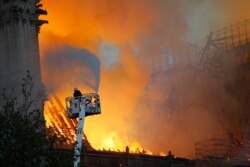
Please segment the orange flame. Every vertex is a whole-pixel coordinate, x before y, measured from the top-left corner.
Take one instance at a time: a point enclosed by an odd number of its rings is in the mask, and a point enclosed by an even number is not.
[[[68,139],[67,142],[69,144],[74,144],[75,142],[76,135],[77,121],[73,119],[73,120],[69,119],[65,114],[65,111],[62,104],[59,99],[55,96],[51,96],[47,102],[45,103],[44,116],[44,117],[46,121],[46,127],[52,127],[56,132],[58,134],[62,135]],[[124,152],[127,145],[129,147],[129,151],[130,153],[141,154],[153,155],[152,151],[146,150],[144,149],[138,141],[133,141],[131,142],[127,141],[120,137],[118,133],[114,131],[112,131],[104,135],[99,145],[95,145],[94,147],[98,150],[106,150]]]
[[[181,41],[185,35],[186,29],[194,30],[193,35],[197,37],[197,29],[201,24],[205,27],[211,27],[210,20],[206,26],[204,17],[197,18],[197,13],[204,16],[203,12],[210,8],[214,11],[211,18],[207,15],[209,20],[217,14],[222,12],[215,10],[219,8],[227,10],[225,16],[230,19],[241,16],[249,16],[248,5],[243,5],[245,9],[237,12],[230,12],[234,9],[243,9],[238,6],[244,3],[232,2],[225,5],[221,2],[219,6],[211,1],[207,3],[199,3],[192,8],[194,12],[189,13],[185,7],[185,12],[178,12],[183,10],[183,4],[178,6],[179,1],[155,1],[141,0],[135,1],[113,0],[90,0],[75,1],[61,0],[60,1],[43,0],[44,9],[48,10],[48,15],[41,18],[48,20],[49,24],[42,27],[40,35],[40,41],[42,69],[44,69],[43,61],[47,51],[53,49],[67,45],[72,45],[79,48],[84,48],[95,54],[98,58],[103,59],[98,53],[100,45],[103,41],[111,43],[119,47],[121,52],[117,63],[109,69],[101,68],[101,84],[99,92],[101,99],[103,114],[86,120],[85,132],[87,133],[91,143],[95,148],[117,150],[124,150],[127,145],[130,146],[132,152],[146,152],[136,138],[127,139],[129,132],[132,128],[128,121],[133,114],[135,106],[145,87],[148,82],[149,75],[149,71],[144,63],[140,62],[136,53],[137,49],[145,50],[143,53],[151,55],[151,59],[157,59],[155,51],[159,44],[163,46],[175,46]],[[61,106],[47,102],[45,108],[45,117],[47,126],[53,126],[53,128],[71,139],[71,144],[75,139],[75,129],[70,127],[76,126],[76,121],[67,121]],[[55,92],[59,95],[61,101],[68,96],[71,90],[75,85],[71,87],[63,87]],[[175,140],[179,143],[171,142],[177,145],[176,148],[181,153],[184,151],[182,142]],[[144,37],[152,35],[150,33],[155,34],[152,41],[145,40]],[[42,70],[43,78],[50,77],[50,73]],[[65,77],[61,76],[60,83],[69,83]],[[149,48],[139,46],[149,42]],[[184,20],[190,20],[188,28]],[[156,47],[151,47],[151,43],[156,45]],[[207,30],[201,33],[207,34]],[[176,7],[182,7],[177,10]],[[164,156],[164,153],[159,154]],[[140,40],[144,42],[139,43]],[[46,85],[46,78],[44,82]]]

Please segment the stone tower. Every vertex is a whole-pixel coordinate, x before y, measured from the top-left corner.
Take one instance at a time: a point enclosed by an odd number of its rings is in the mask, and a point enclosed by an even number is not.
[[[34,88],[33,90],[37,92],[42,89],[39,54],[38,37],[39,30],[41,25],[48,22],[43,20],[39,20],[39,15],[47,15],[46,11],[41,9],[42,5],[40,4],[40,0],[0,0],[0,89],[6,88],[7,92],[13,88],[15,93],[20,91],[22,80],[26,75],[28,70],[31,74],[33,78],[34,84]],[[21,96],[18,92],[16,96]]]

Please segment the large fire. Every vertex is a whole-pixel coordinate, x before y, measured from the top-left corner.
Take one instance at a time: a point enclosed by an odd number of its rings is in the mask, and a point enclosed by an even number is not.
[[[44,115],[46,122],[46,127],[52,127],[56,133],[56,134],[64,136],[67,139],[66,144],[71,145],[75,143],[76,137],[77,120],[75,119],[70,119],[66,116],[65,111],[65,106],[62,104],[57,96],[53,95],[48,99],[45,105],[44,111]],[[103,139],[100,141],[100,145],[99,146],[95,146],[95,149],[99,150],[103,150],[118,151],[125,152],[125,148],[128,146],[130,150],[129,149],[130,153],[147,154],[152,155],[152,152],[144,149],[138,141],[134,141],[130,143],[124,140],[120,137],[119,136],[117,132],[113,131],[105,135]],[[166,155],[162,152],[158,155],[164,156]],[[84,135],[85,139],[86,141],[86,135],[85,137]]]
[[[187,108],[184,112],[169,113],[157,119],[151,119],[153,115],[162,114],[162,110],[151,113],[145,111],[151,104],[145,104],[143,109],[137,108],[146,89],[149,93],[148,102],[155,100],[155,104],[164,97],[174,101],[176,97],[171,97],[171,92],[180,91],[170,87],[178,87],[179,83],[184,82],[187,76],[176,77],[176,82],[157,85],[156,91],[150,91],[149,78],[153,69],[157,68],[162,60],[161,53],[170,51],[168,49],[177,50],[185,43],[201,42],[210,30],[242,19],[250,17],[248,8],[250,2],[240,3],[233,1],[228,2],[224,1],[185,2],[180,0],[173,1],[163,0],[137,0],[133,1],[115,0],[59,0],[41,0],[48,14],[44,19],[48,20],[49,24],[42,27],[40,34],[41,64],[43,81],[47,88],[51,100],[46,103],[45,110],[45,117],[47,126],[52,126],[58,131],[71,139],[69,143],[74,144],[76,120],[68,120],[64,113],[64,99],[72,94],[73,87],[77,87],[85,93],[97,91],[101,98],[102,110],[102,115],[87,118],[84,129],[92,146],[97,149],[124,151],[128,145],[131,152],[145,152],[149,149],[158,153],[163,147],[165,151],[171,150],[180,156],[194,157],[194,141],[209,136],[217,126],[218,120],[203,108],[195,107],[191,109]],[[89,63],[79,62],[82,55],[88,58],[95,57],[95,62],[88,67]],[[65,60],[64,50],[73,55],[83,54],[74,61],[67,56]],[[188,89],[190,96],[189,100],[197,98],[192,93],[192,89]],[[99,86],[99,90],[93,90],[93,82],[98,82],[95,86]],[[57,69],[56,74],[49,69]],[[182,87],[184,89],[186,85],[193,85],[189,82]],[[159,87],[166,87],[163,92]],[[196,99],[196,103],[200,103],[200,99]],[[174,104],[174,108],[178,108],[178,104]],[[169,119],[172,115],[177,119]],[[58,96],[57,101],[53,94]],[[62,62],[65,66],[59,66]],[[149,133],[144,131],[148,128]],[[136,115],[137,119],[133,119]]]
[[[74,87],[78,87],[85,92],[93,91],[80,82],[76,85],[77,83],[69,84],[70,80],[66,75],[56,78],[51,76],[51,72],[46,71],[46,64],[44,64],[44,60],[48,51],[55,51],[59,48],[69,45],[80,48],[86,48],[102,61],[109,61],[102,52],[102,46],[111,45],[118,49],[116,60],[114,65],[108,63],[101,66],[101,84],[98,92],[101,98],[102,108],[103,114],[100,116],[96,116],[86,119],[85,131],[92,146],[97,149],[116,150],[124,151],[127,146],[131,147],[130,151],[135,152],[139,150],[144,150],[139,141],[135,138],[130,138],[126,135],[132,128],[128,121],[132,113],[138,98],[142,93],[146,83],[148,75],[142,64],[138,63],[136,58],[130,50],[127,41],[134,40],[134,37],[146,31],[144,29],[149,23],[151,17],[147,9],[149,7],[144,7],[140,15],[144,17],[144,21],[138,22],[140,16],[129,17],[131,21],[123,22],[124,13],[116,9],[117,19],[110,12],[109,7],[97,1],[75,1],[69,2],[65,0],[59,2],[43,0],[44,8],[50,13],[44,18],[49,20],[49,24],[43,27],[40,35],[41,59],[43,72],[42,73],[45,85],[51,85],[50,80],[56,80],[57,84],[52,86],[56,87],[53,91],[63,103],[65,97],[70,96]],[[61,119],[66,119],[61,110],[53,120],[51,115],[56,113],[52,110],[51,112],[51,102],[47,102],[45,108],[45,117],[48,126],[54,124],[59,131],[63,131],[64,124],[57,122]],[[77,68],[59,69],[65,74],[68,72],[74,75],[77,70]],[[103,10],[96,13],[92,13],[101,7]],[[120,27],[121,23],[126,30],[126,34]],[[115,0],[109,5],[119,5]],[[77,3],[86,9],[75,7]],[[69,135],[74,136],[73,129]],[[127,2],[121,1],[125,5],[129,5]],[[65,125],[71,122],[65,121]],[[129,81],[130,87],[126,86]],[[133,11],[137,10],[131,6]]]

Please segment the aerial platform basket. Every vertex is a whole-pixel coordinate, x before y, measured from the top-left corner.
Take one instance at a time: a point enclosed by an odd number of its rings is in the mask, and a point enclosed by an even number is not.
[[[83,94],[82,96],[74,97],[68,97],[64,100],[66,100],[66,113],[69,118],[77,118],[79,117],[79,113],[81,109],[80,106],[81,104],[85,104],[86,109],[85,110],[85,117],[88,116],[92,115],[101,114],[100,99],[98,94],[94,93],[89,93],[87,94]]]

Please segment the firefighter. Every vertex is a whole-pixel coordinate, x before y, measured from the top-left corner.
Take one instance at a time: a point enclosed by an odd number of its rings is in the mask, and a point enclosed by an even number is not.
[[[76,99],[76,97],[81,97],[82,95],[81,91],[76,88],[74,88],[74,92],[73,95]]]

